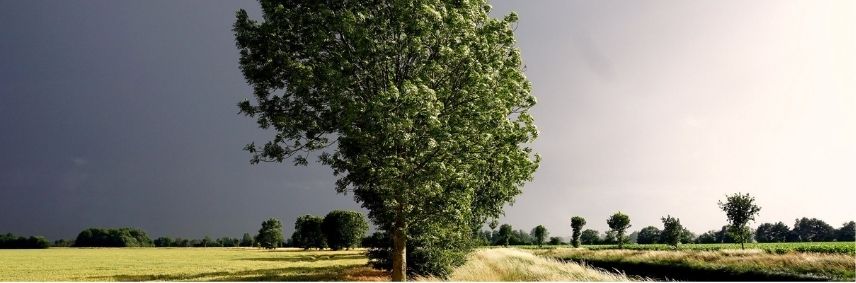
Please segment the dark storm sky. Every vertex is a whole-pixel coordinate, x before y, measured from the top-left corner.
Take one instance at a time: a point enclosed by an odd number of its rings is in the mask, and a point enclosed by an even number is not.
[[[851,202],[856,184],[856,102],[854,42],[852,2],[724,1],[653,1],[642,3],[603,1],[503,1],[494,4],[499,14],[516,9],[522,18],[516,31],[539,104],[533,112],[542,135],[534,147],[545,157],[539,172],[503,220],[525,230],[542,223],[555,235],[569,235],[567,220],[573,215],[587,216],[590,227],[604,231],[607,214],[620,210],[630,213],[635,229],[659,223],[659,217],[671,213],[697,233],[718,227],[726,220],[715,204],[724,194],[740,191],[756,194],[763,208],[759,221],[790,221],[799,216],[820,217],[836,227],[856,213]],[[239,71],[231,27],[235,11],[242,7],[258,18],[257,2],[248,1],[0,1],[0,232],[70,239],[86,227],[140,226],[154,236],[236,236],[257,230],[261,221],[272,216],[283,220],[288,234],[295,217],[307,213],[321,215],[332,209],[359,209],[350,196],[336,195],[329,168],[266,164],[251,166],[242,145],[268,137],[250,119],[237,115],[236,103],[251,94]]]

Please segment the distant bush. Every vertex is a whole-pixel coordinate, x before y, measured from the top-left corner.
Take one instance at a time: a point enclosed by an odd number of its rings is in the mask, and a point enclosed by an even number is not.
[[[653,226],[649,226],[641,229],[638,234],[637,239],[637,244],[655,244],[660,241],[660,237],[661,231],[659,228]]]
[[[33,236],[27,237],[19,236],[17,237],[10,233],[4,235],[0,234],[0,249],[44,249],[50,247],[50,242],[42,236]]]
[[[549,245],[562,245],[566,243],[563,243],[561,238],[559,237],[550,237],[549,241],[548,242]]]
[[[75,247],[149,247],[153,246],[152,240],[148,237],[146,233],[140,229],[136,228],[119,228],[115,229],[111,228],[107,229],[99,228],[89,228],[79,233],[74,244]]]

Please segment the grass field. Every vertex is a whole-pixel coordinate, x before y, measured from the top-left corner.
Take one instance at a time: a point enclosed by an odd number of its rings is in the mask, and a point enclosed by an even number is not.
[[[833,280],[842,280],[853,281],[856,277],[856,257],[846,253],[809,253],[801,252],[773,253],[758,249],[738,250],[740,249],[699,250],[687,249],[675,251],[653,250],[632,250],[573,248],[555,248],[531,251],[537,254],[553,258],[575,262],[583,262],[589,265],[610,270],[617,269],[627,273],[646,277],[698,281],[714,280],[719,281],[752,281]]]
[[[367,260],[363,251],[305,251],[294,249],[279,249],[275,251],[237,248],[52,248],[40,250],[0,250],[0,281],[148,281],[152,280],[167,281],[385,281],[389,279],[385,273],[366,267]]]

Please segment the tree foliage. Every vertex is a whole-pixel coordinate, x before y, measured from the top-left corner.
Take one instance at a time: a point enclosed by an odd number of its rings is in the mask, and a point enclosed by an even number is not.
[[[596,230],[591,229],[587,229],[583,231],[582,231],[580,236],[580,240],[581,244],[590,245],[594,244],[598,244],[602,241],[600,237],[600,233]]]
[[[441,234],[469,231],[470,237],[485,220],[500,216],[504,206],[512,201],[525,181],[530,181],[540,159],[526,146],[535,139],[537,132],[529,110],[535,103],[530,84],[523,72],[521,55],[516,46],[513,31],[516,15],[511,14],[501,19],[492,18],[486,1],[301,1],[284,3],[272,0],[261,0],[263,21],[251,20],[244,10],[238,11],[234,31],[240,54],[240,68],[253,90],[255,101],[239,102],[240,112],[255,118],[260,128],[272,130],[275,136],[263,145],[249,144],[246,148],[252,155],[251,163],[291,161],[305,166],[311,154],[318,153],[319,160],[333,169],[338,193],[350,192],[369,212],[368,216],[380,229],[391,233],[398,262],[402,264],[405,242],[414,238],[411,228],[433,223],[436,229],[419,235],[431,238]],[[393,271],[393,279],[403,280],[402,265]]]
[[[75,247],[149,247],[153,246],[153,242],[143,230],[136,228],[111,228],[107,229],[99,228],[90,228],[80,232],[77,237],[74,244]]]
[[[530,234],[538,246],[541,247],[545,241],[549,233],[548,232],[546,228],[542,225],[539,225],[534,228],[533,229]]]
[[[675,249],[680,244],[684,233],[684,229],[680,222],[679,218],[674,218],[669,215],[666,217],[661,218],[664,228],[661,233],[661,239],[663,243],[673,246]]]
[[[844,223],[841,228],[837,230],[837,240],[840,241],[855,241],[856,239],[856,222],[852,221],[851,221]]]
[[[579,216],[575,216],[571,218],[572,236],[572,245],[576,248],[580,246],[580,241],[581,231],[584,226],[586,222],[584,218]]]
[[[296,219],[294,228],[295,230],[292,237],[293,245],[305,249],[316,248],[320,250],[326,247],[326,241],[322,227],[324,219],[320,217],[311,215],[303,215]]]
[[[499,227],[498,236],[498,240],[497,244],[499,244],[507,247],[510,243],[512,237],[513,229],[511,225],[507,224],[503,224]]]
[[[628,215],[624,214],[619,211],[610,217],[607,221],[609,227],[615,234],[615,240],[619,247],[619,248],[623,248],[623,246],[628,240],[625,236],[626,229],[632,226],[630,224],[630,219]]]
[[[252,236],[248,233],[244,233],[241,240],[239,244],[240,247],[251,247],[255,245],[255,242]]]
[[[761,243],[780,242],[785,242],[788,240],[788,236],[790,232],[790,228],[781,221],[774,224],[770,223],[764,223],[758,226],[756,230],[755,237],[756,241]]]
[[[660,240],[660,236],[661,232],[659,228],[652,226],[648,226],[641,229],[638,234],[637,239],[637,244],[657,244]]]
[[[45,249],[50,247],[50,242],[45,238],[41,236],[29,236],[31,237],[16,236],[10,233],[4,234],[0,234],[0,249]]]
[[[346,249],[356,247],[364,236],[368,229],[368,224],[361,213],[350,211],[335,210],[328,213],[324,218],[322,222],[321,228],[328,246],[334,250]]]
[[[836,238],[835,230],[832,226],[821,220],[814,218],[808,218],[804,217],[800,219],[796,219],[793,229],[793,232],[800,241],[812,242],[823,241],[830,241]]]
[[[280,221],[274,218],[271,218],[262,222],[261,227],[256,236],[255,240],[259,246],[268,249],[274,249],[280,246],[283,240],[283,227]]]
[[[729,233],[733,235],[736,240],[741,244],[741,249],[745,248],[744,243],[751,238],[751,231],[748,225],[749,222],[755,220],[755,216],[760,212],[761,208],[755,204],[755,198],[747,194],[734,193],[734,195],[726,196],[726,202],[719,201],[719,207],[726,213],[729,224]]]

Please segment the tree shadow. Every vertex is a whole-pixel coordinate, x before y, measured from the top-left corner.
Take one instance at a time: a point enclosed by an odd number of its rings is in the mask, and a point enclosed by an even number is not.
[[[310,262],[332,260],[339,260],[360,259],[365,258],[365,255],[359,254],[334,254],[330,255],[324,254],[317,255],[305,255],[285,257],[271,257],[249,258],[245,258],[241,260],[256,261],[281,262]]]
[[[291,267],[267,269],[262,269],[246,270],[231,272],[225,271],[200,273],[194,274],[167,274],[133,275],[96,276],[87,278],[87,280],[94,281],[106,281],[110,280],[121,281],[345,281],[347,275],[345,270],[356,267],[352,266],[332,266],[330,267]]]

